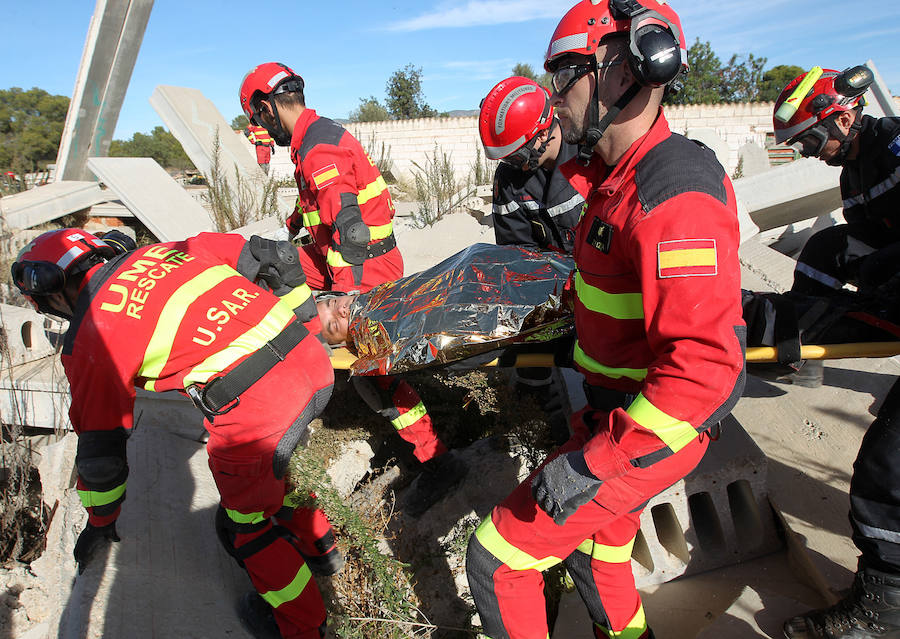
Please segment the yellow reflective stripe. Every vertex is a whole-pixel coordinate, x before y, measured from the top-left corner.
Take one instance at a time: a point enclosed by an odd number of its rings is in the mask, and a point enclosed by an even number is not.
[[[306,227],[310,227],[317,226],[321,224],[320,213],[318,209],[313,211],[304,211],[302,214],[303,225]]]
[[[242,513],[236,510],[230,509],[225,509],[228,516],[235,522],[241,524],[253,524],[258,523],[264,520],[263,513],[262,511],[250,513]]]
[[[183,384],[184,388],[196,383],[205,383],[213,376],[226,369],[239,359],[258,350],[284,330],[287,324],[295,317],[292,308],[282,304],[276,304],[259,323],[244,332],[221,350],[213,354],[191,369],[184,379]]]
[[[492,555],[512,570],[532,570],[543,571],[561,562],[560,558],[549,556],[543,559],[538,559],[517,548],[504,539],[497,530],[489,514],[476,529],[475,536],[485,549],[489,551]]]
[[[352,265],[343,259],[340,253],[329,247],[326,257],[326,261],[329,266],[336,267],[351,267]]]
[[[642,293],[632,293],[614,294],[606,292],[585,282],[580,273],[576,273],[575,284],[577,297],[588,310],[610,316],[616,319],[642,319],[644,315],[642,299]]]
[[[360,191],[357,197],[358,204],[361,205],[378,196],[386,190],[387,190],[387,185],[382,175],[379,175],[375,180]]]
[[[647,369],[615,368],[603,365],[587,355],[581,348],[577,340],[574,349],[574,360],[578,365],[592,373],[599,373],[611,378],[616,378],[627,377],[641,382],[647,375]]]
[[[427,410],[422,401],[405,413],[392,420],[391,423],[398,431],[403,429],[414,423],[427,414]]]
[[[624,563],[630,561],[633,547],[635,539],[633,537],[628,543],[622,546],[610,546],[595,543],[592,539],[587,539],[578,546],[577,550],[592,557],[592,559],[608,563]]]
[[[312,297],[312,292],[307,284],[302,284],[283,296],[281,296],[280,300],[288,305],[292,309],[300,307],[305,302]]]
[[[642,604],[632,619],[627,623],[625,628],[619,631],[614,631],[595,624],[595,626],[602,634],[611,639],[640,639],[647,630],[647,625],[645,613]]]
[[[127,481],[108,491],[77,490],[79,496],[82,503],[85,508],[96,506],[103,506],[115,502],[125,493]]]
[[[292,581],[282,589],[259,594],[259,595],[275,609],[284,603],[294,600],[303,592],[311,578],[311,572],[307,564],[304,563]]]
[[[383,239],[391,235],[393,231],[392,221],[386,224],[378,226],[369,226],[370,234],[370,241],[375,241]]]
[[[168,300],[162,310],[151,338],[146,348],[142,364],[137,374],[149,380],[144,386],[147,390],[155,391],[155,382],[169,358],[177,331],[192,302],[229,277],[240,276],[238,272],[226,265],[217,265],[207,269],[179,287]]]
[[[626,411],[630,417],[643,427],[651,431],[675,453],[700,435],[690,423],[671,416],[658,409],[640,393]]]

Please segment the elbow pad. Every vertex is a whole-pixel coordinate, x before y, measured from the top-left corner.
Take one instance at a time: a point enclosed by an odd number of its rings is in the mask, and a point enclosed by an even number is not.
[[[356,194],[350,193],[341,193],[341,209],[336,218],[334,224],[338,231],[339,239],[338,249],[343,259],[351,265],[362,265],[367,256],[367,248],[371,237],[369,228],[363,221]]]
[[[306,283],[306,277],[299,260],[298,250],[290,241],[276,241],[253,235],[248,243],[250,254],[257,265],[256,269],[246,267],[237,269],[244,274],[254,280],[263,280],[276,295],[284,294],[297,287]],[[255,277],[252,276],[255,269]],[[243,253],[242,258],[246,257]]]

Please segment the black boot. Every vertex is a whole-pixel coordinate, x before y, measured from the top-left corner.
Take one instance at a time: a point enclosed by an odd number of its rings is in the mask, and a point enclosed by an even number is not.
[[[900,574],[888,573],[865,567],[861,561],[851,591],[846,598],[829,608],[810,612],[787,621],[784,625],[785,636],[790,639],[900,639]]]
[[[321,576],[331,576],[336,574],[342,570],[346,561],[336,545],[323,555],[310,555],[302,554],[312,573]]]
[[[417,518],[443,497],[464,478],[468,470],[465,464],[455,452],[450,451],[423,463],[422,471],[410,486],[408,494],[404,501],[403,510],[409,516]]]
[[[246,592],[238,601],[237,612],[240,621],[245,630],[256,639],[282,639],[281,633],[274,616],[273,608],[255,591]]]

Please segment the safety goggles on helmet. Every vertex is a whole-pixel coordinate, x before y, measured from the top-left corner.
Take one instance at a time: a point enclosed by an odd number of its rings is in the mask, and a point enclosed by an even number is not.
[[[793,141],[790,146],[800,153],[804,157],[819,157],[824,149],[830,137],[828,131],[822,126],[814,126]]]
[[[55,263],[43,261],[26,261],[22,262],[14,262],[11,266],[11,275],[14,284],[22,293],[29,296],[42,295],[51,295],[62,291],[66,281],[65,271]]]
[[[551,83],[556,95],[561,96],[568,92],[580,78],[596,69],[599,70],[621,64],[625,61],[620,59],[601,63],[597,63],[593,58],[589,62],[566,65],[558,68],[552,73]]]

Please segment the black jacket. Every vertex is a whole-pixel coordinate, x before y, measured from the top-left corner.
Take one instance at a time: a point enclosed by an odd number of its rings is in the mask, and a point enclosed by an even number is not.
[[[845,218],[848,223],[859,222],[876,225],[878,229],[900,238],[900,117],[884,117],[879,119],[863,115],[861,130],[859,134],[859,152],[856,159],[844,162],[840,182]]]

